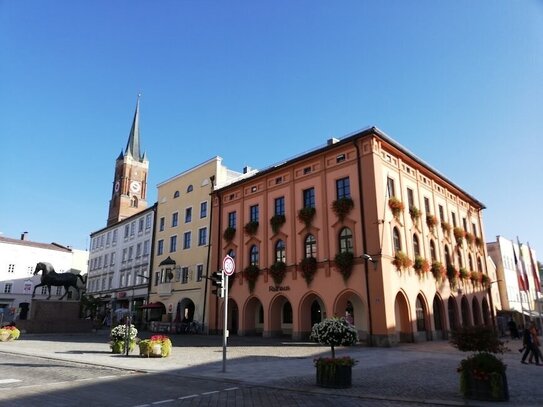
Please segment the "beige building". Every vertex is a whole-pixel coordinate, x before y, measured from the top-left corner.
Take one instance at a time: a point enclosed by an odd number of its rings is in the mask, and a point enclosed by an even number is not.
[[[207,317],[204,304],[209,296],[213,295],[210,289],[206,290],[206,276],[210,274],[208,261],[209,251],[210,223],[212,218],[210,196],[214,184],[222,185],[238,178],[244,174],[228,170],[222,163],[222,158],[215,157],[158,184],[157,215],[155,229],[153,269],[149,298],[149,320],[156,321],[150,325],[152,330],[162,330],[157,321],[168,322],[167,329],[174,328],[178,331],[187,327],[181,323],[194,321],[207,327]]]

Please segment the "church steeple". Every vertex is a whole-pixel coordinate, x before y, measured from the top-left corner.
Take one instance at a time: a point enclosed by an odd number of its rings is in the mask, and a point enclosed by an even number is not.
[[[143,157],[140,152],[140,140],[139,117],[139,103],[141,94],[138,94],[136,108],[130,132],[129,137],[125,151],[125,155],[130,156],[134,159],[141,162],[143,161]]]
[[[149,163],[146,154],[141,155],[140,146],[139,107],[140,95],[138,94],[136,108],[128,140],[125,151],[122,150],[116,161],[111,200],[109,205],[108,226],[116,223],[134,214],[139,212],[147,207],[147,189],[148,167]]]

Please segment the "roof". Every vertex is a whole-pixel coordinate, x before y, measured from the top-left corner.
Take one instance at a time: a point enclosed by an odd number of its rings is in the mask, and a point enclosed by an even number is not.
[[[332,144],[321,146],[303,153],[299,155],[276,164],[256,173],[250,177],[242,179],[231,184],[217,189],[216,192],[235,186],[244,182],[251,178],[256,178],[267,174],[275,170],[292,164],[323,152],[351,142],[359,138],[369,136],[374,136],[381,139],[410,158],[418,164],[437,176],[446,183],[467,197],[474,203],[485,209],[485,205],[470,194],[465,191],[442,174],[392,138],[375,126],[372,126],[349,134]]]
[[[16,239],[4,237],[0,236],[0,243],[20,245],[22,246],[39,248],[47,250],[54,250],[64,252],[72,252],[71,248],[53,242],[51,243],[43,243],[26,240]]]
[[[140,162],[144,161],[145,157],[141,155],[140,150],[140,141],[139,118],[139,103],[140,95],[138,95],[137,104],[128,140],[125,152],[125,155],[130,156],[136,160],[140,161]]]

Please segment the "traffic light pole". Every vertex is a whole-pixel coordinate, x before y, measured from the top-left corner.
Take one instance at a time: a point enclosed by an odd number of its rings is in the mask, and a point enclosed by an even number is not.
[[[224,305],[224,314],[223,337],[223,355],[222,372],[225,373],[226,371],[226,354],[227,350],[228,326],[227,322],[228,318],[228,289],[229,283],[228,285],[229,276],[222,271],[223,275]]]

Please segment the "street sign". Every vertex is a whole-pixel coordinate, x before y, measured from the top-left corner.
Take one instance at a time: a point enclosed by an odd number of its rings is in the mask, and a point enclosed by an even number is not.
[[[230,256],[226,255],[223,260],[223,266],[224,274],[228,276],[231,276],[235,271],[235,263],[234,259]]]

